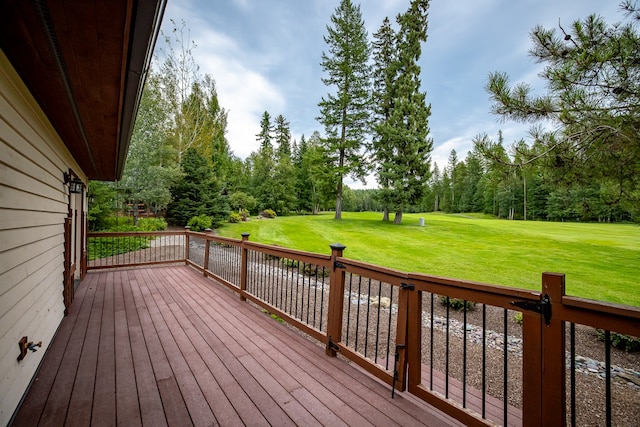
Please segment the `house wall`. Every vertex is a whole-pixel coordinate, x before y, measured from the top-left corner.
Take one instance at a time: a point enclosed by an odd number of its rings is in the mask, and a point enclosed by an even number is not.
[[[69,207],[69,192],[62,175],[71,168],[86,182],[81,170],[1,50],[0,51],[0,425],[7,425],[21,400],[59,326],[64,314],[63,292],[64,250],[64,220],[67,216]],[[23,335],[33,342],[42,341],[42,346],[36,353],[30,352],[18,363],[19,348],[18,343]]]

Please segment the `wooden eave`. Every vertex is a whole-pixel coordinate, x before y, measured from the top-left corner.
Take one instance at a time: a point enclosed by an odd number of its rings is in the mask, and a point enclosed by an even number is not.
[[[67,147],[89,179],[106,180],[119,179],[122,173],[145,76],[167,0],[119,0],[115,1],[93,0],[2,0],[0,12],[0,46]]]

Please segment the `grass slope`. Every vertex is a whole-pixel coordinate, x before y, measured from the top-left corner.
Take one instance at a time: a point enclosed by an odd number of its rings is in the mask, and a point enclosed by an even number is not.
[[[319,253],[330,253],[329,244],[338,242],[346,245],[345,257],[401,270],[536,290],[541,289],[541,275],[544,271],[565,273],[567,294],[600,300],[640,306],[640,226],[628,224],[600,224],[508,221],[485,217],[481,215],[405,214],[401,226],[382,222],[380,213],[343,213],[343,221],[334,221],[332,212],[315,216],[301,216],[281,217],[271,220],[254,220],[239,224],[229,224],[218,230],[221,235],[239,238],[241,232],[250,232],[250,240]],[[425,217],[425,227],[419,227],[419,217]]]

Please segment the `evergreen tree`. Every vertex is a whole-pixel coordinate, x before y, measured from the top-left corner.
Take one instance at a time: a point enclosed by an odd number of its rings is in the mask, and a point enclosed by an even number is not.
[[[291,155],[291,136],[289,127],[289,123],[282,115],[276,116],[276,122],[274,132],[274,139],[277,144],[277,150],[275,154],[275,159],[276,163],[273,177],[274,181],[272,187],[272,197],[274,201],[272,208],[280,215],[285,215],[294,209],[295,203],[295,179]]]
[[[342,205],[343,179],[346,174],[356,179],[364,179],[366,172],[366,163],[362,152],[369,114],[370,102],[370,68],[369,63],[370,49],[360,7],[355,5],[349,0],[342,0],[331,17],[332,26],[327,26],[328,35],[323,38],[328,47],[328,53],[323,52],[321,65],[325,75],[322,79],[324,84],[334,89],[335,93],[330,93],[319,102],[320,114],[318,119],[325,127],[326,137],[323,142],[329,163],[333,171],[336,197],[335,219],[341,219]]]
[[[450,200],[448,205],[450,208],[449,212],[458,212],[456,195],[457,181],[456,176],[458,175],[456,171],[458,166],[458,160],[456,150],[452,149],[449,156],[447,168],[449,172],[450,183],[448,188]]]
[[[388,169],[390,166],[388,161],[392,156],[392,145],[387,132],[383,131],[388,124],[393,104],[393,85],[397,71],[396,58],[395,34],[387,17],[386,16],[378,32],[374,33],[374,40],[372,44],[374,65],[373,70],[373,90],[372,94],[373,106],[373,137],[372,144],[376,175],[380,189],[377,193],[378,200],[383,204],[383,221],[389,221],[389,207],[392,202],[392,190],[390,186]]]
[[[431,188],[433,193],[433,211],[435,212],[440,211],[440,201],[442,197],[443,193],[443,189],[442,176],[439,169],[437,164],[434,164],[434,166],[430,180],[431,184]]]
[[[541,154],[548,163],[555,186],[566,186],[578,192],[595,181],[603,188],[616,188],[617,197],[611,201],[617,210],[622,205],[630,207],[631,213],[640,214],[640,146],[638,142],[640,125],[640,40],[637,2],[625,1],[621,6],[632,18],[628,22],[609,25],[600,17],[592,15],[583,20],[577,20],[565,28],[560,23],[557,30],[536,26],[531,33],[533,46],[530,52],[535,61],[546,65],[541,75],[547,85],[547,92],[541,95],[533,95],[530,84],[522,83],[512,86],[506,73],[497,72],[490,75],[487,88],[494,102],[492,111],[504,118],[524,122],[551,121],[557,130],[553,132],[543,132],[534,128],[532,133],[537,141],[545,147]],[[566,218],[575,216],[569,209],[554,208],[552,218]],[[564,192],[554,194],[554,206],[561,208],[570,197]]]
[[[260,145],[257,153],[252,153],[250,161],[252,167],[251,182],[251,187],[252,195],[258,200],[258,207],[260,210],[269,209],[274,209],[275,202],[273,188],[274,182],[273,175],[275,167],[275,156],[272,143],[273,133],[270,114],[265,110],[260,123],[261,129],[256,138]]]
[[[193,216],[202,215],[207,215],[213,218],[213,226],[218,226],[228,218],[229,210],[227,198],[221,194],[221,187],[214,175],[208,160],[194,149],[190,148],[183,155],[181,166],[183,176],[177,180],[171,190],[174,201],[170,203],[167,209],[167,218],[172,224],[185,225]]]
[[[462,183],[462,191],[460,197],[460,211],[465,212],[479,212],[482,208],[482,195],[480,191],[480,183],[483,173],[481,163],[480,154],[474,150],[469,152],[465,161],[466,165],[466,173]]]
[[[393,80],[389,89],[391,102],[388,120],[376,127],[381,141],[386,141],[389,145],[376,151],[376,157],[382,165],[379,173],[388,184],[390,189],[391,207],[395,212],[394,224],[401,224],[403,210],[421,200],[430,175],[430,154],[434,145],[429,137],[428,119],[430,115],[430,106],[426,102],[426,93],[420,91],[420,68],[418,61],[421,55],[421,44],[427,40],[428,12],[429,0],[413,0],[405,13],[397,16],[396,20],[400,27],[396,37],[397,58],[391,64]]]
[[[299,213],[306,212],[312,212],[313,208],[312,199],[312,189],[311,172],[306,163],[306,158],[308,150],[308,145],[305,136],[302,135],[293,156],[293,161],[295,173],[295,179],[296,209]]]

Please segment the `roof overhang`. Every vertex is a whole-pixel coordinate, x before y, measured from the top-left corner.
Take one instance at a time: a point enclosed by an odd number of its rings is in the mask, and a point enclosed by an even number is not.
[[[167,0],[3,0],[0,18],[0,46],[88,178],[99,180],[115,180],[121,177],[146,73],[150,62]]]

